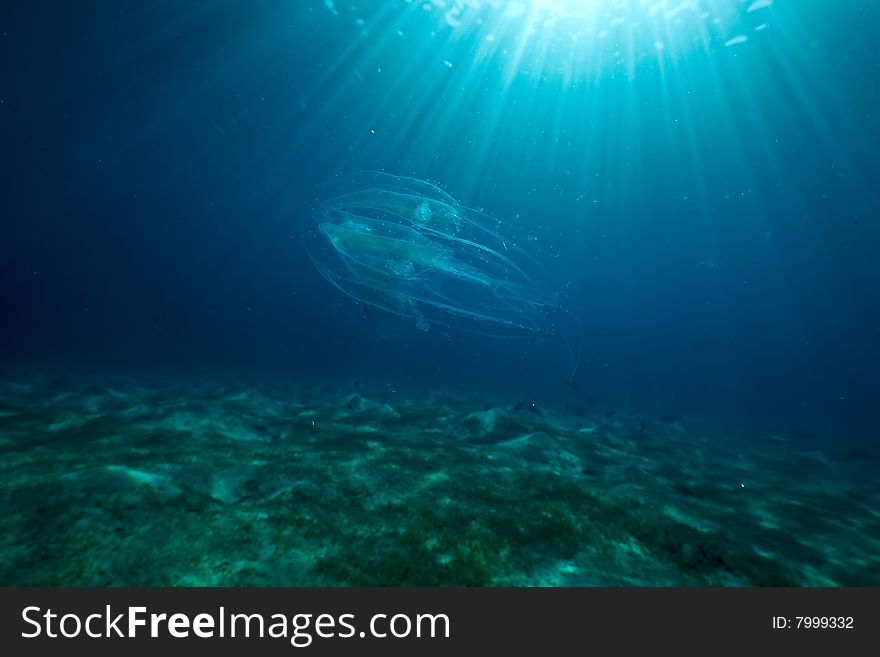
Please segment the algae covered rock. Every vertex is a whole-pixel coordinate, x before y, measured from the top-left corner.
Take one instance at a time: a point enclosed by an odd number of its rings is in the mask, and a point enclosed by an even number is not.
[[[487,410],[472,413],[465,418],[464,424],[469,433],[471,442],[483,442],[490,443],[503,441],[520,434],[526,431],[526,427],[516,420],[512,418],[502,409],[494,407]]]
[[[57,481],[71,492],[82,493],[102,493],[115,492],[121,494],[128,494],[148,491],[164,497],[173,497],[181,494],[182,490],[169,475],[120,465],[110,465],[77,471],[60,476]]]
[[[582,468],[581,459],[569,451],[561,439],[549,435],[543,431],[539,431],[521,436],[504,442],[498,447],[509,452],[522,462],[550,469],[560,474],[569,474],[580,475]]]
[[[377,402],[366,398],[357,393],[354,393],[344,398],[341,403],[344,416],[351,417],[378,422],[388,422],[400,420],[400,413],[387,403],[381,402]]]

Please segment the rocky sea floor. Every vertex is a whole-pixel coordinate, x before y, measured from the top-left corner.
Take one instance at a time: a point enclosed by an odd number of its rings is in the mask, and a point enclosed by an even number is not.
[[[639,416],[588,406],[557,410],[514,399],[489,403],[475,396],[434,393],[406,394],[387,386],[279,384],[257,385],[203,380],[184,384],[132,379],[90,382],[77,377],[26,377],[0,380],[0,585],[178,586],[249,585],[611,586],[880,585],[880,460],[868,451],[833,456],[786,436],[769,434],[745,441],[698,430],[682,418]]]

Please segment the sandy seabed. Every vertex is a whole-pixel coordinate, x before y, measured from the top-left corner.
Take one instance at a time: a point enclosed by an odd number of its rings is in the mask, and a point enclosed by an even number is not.
[[[386,386],[235,382],[203,379],[186,383],[125,376],[111,382],[67,375],[0,379],[0,585],[254,586],[275,585],[583,586],[869,585],[880,585],[880,476],[877,459],[832,457],[778,434],[744,442],[695,429],[686,419],[649,417],[592,407],[553,409],[518,400],[489,404],[477,396],[438,392],[409,394]]]

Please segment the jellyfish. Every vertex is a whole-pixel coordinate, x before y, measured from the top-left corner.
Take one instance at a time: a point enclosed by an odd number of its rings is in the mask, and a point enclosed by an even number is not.
[[[493,335],[531,335],[547,332],[552,325],[551,315],[559,306],[559,297],[534,259],[518,246],[518,240],[502,235],[501,224],[482,212],[467,208],[441,189],[425,181],[378,172],[361,172],[337,178],[315,212],[316,224],[307,234],[307,253],[321,275],[341,292],[365,305],[411,321],[423,332],[435,325]]]

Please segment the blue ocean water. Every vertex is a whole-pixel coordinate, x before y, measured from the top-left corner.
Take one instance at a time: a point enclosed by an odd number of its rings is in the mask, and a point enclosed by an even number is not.
[[[692,421],[694,446],[709,435],[728,442],[730,456],[786,447],[821,460],[846,457],[868,480],[839,469],[822,476],[840,486],[856,480],[867,515],[859,532],[865,540],[880,541],[876,511],[877,401],[880,396],[880,187],[880,3],[782,0],[306,0],[94,1],[6,3],[0,11],[0,143],[4,160],[0,258],[0,356],[9,386],[32,385],[3,415],[16,455],[43,439],[33,409],[51,407],[59,390],[102,390],[107,376],[180,382],[245,380],[254,386],[318,386],[301,399],[351,394],[397,408],[425,395],[459,394],[471,400],[461,415],[519,404],[611,422],[625,414],[635,435]],[[302,245],[330,181],[358,170],[422,179],[521,236],[520,246],[545,270],[571,321],[539,336],[508,339],[434,326],[423,332],[408,318],[376,318],[321,277]],[[340,582],[433,583],[431,576],[382,580],[331,571]],[[842,583],[846,577],[812,572],[793,581]],[[63,583],[84,581],[51,572],[24,580]],[[139,467],[125,453],[103,467]],[[148,582],[195,583],[210,580],[156,577]],[[411,425],[442,430],[442,418]],[[78,473],[78,454],[69,454],[69,468]],[[11,428],[24,415],[37,424]],[[796,467],[778,480],[798,478]],[[686,450],[690,434],[676,436]]]

